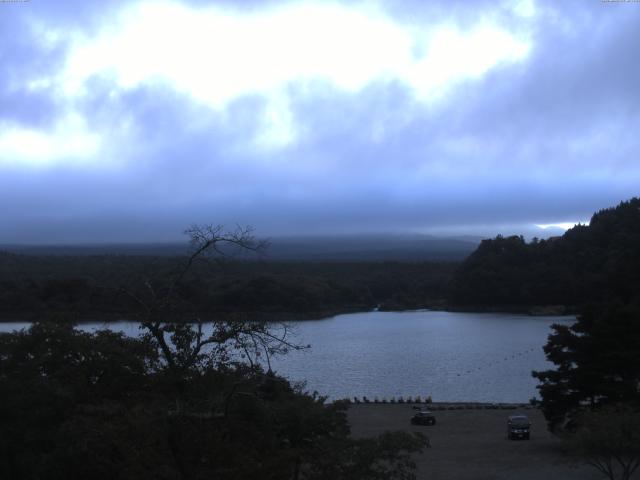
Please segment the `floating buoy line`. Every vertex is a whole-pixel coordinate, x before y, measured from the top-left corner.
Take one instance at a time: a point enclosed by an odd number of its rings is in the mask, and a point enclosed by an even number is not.
[[[432,400],[430,395],[422,397],[419,395],[414,397],[410,396],[386,397],[375,396],[371,399],[366,396],[359,397],[357,396],[350,398],[336,399],[333,401],[341,401],[356,404],[364,403],[383,404],[423,404],[432,405]],[[461,402],[457,403],[446,402],[439,404],[433,404],[432,409],[439,410],[478,409],[498,409],[533,408],[537,408],[537,404],[509,404],[495,403],[473,402]],[[492,367],[500,365],[518,358],[524,356],[528,355],[536,351],[538,347],[532,347],[506,356],[497,360],[486,363],[483,365],[455,374],[458,377],[469,375],[479,372]]]
[[[479,372],[488,368],[503,364],[510,361],[515,359],[532,353],[537,350],[537,347],[533,347],[528,349],[514,353],[503,358],[485,364],[475,368],[469,369],[463,372],[456,373],[456,376],[462,376]]]

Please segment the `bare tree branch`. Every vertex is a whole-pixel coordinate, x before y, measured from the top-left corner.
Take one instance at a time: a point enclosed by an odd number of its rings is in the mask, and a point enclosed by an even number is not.
[[[223,225],[193,225],[184,232],[190,237],[191,252],[183,263],[165,277],[154,282],[147,278],[142,281],[142,293],[135,293],[133,288],[121,288],[142,310],[141,328],[146,329],[159,348],[168,369],[185,371],[194,367],[201,362],[221,362],[233,357],[233,350],[244,352],[246,360],[252,368],[259,364],[259,358],[262,353],[269,369],[271,368],[271,356],[305,348],[287,340],[288,330],[286,326],[280,325],[281,331],[278,335],[271,331],[271,327],[263,323],[227,319],[210,322],[211,332],[205,334],[202,320],[196,317],[195,326],[183,324],[179,327],[170,322],[170,311],[175,302],[179,301],[178,289],[198,261],[210,258],[219,259],[231,257],[239,252],[249,252],[260,253],[268,246],[268,242],[255,239],[252,228],[237,226],[233,231],[226,231]]]

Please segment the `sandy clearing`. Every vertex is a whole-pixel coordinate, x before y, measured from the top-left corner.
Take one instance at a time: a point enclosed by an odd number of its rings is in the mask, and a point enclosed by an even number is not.
[[[543,415],[539,410],[486,410],[482,409],[434,411],[438,423],[434,426],[414,426],[409,423],[414,412],[409,404],[357,404],[349,409],[348,416],[354,437],[368,437],[390,430],[421,431],[429,436],[432,447],[416,457],[418,468],[417,478],[434,480],[445,479],[478,480],[508,479],[531,480],[599,480],[603,477],[594,469],[569,458],[561,451],[559,441],[547,431]],[[506,416],[520,413],[527,414],[533,423],[530,441],[515,441],[506,439]]]

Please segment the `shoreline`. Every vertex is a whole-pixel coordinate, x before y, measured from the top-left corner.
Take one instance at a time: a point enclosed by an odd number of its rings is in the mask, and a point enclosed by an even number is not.
[[[351,309],[316,311],[303,313],[291,312],[209,312],[203,315],[191,314],[181,312],[175,315],[184,319],[166,323],[196,323],[195,319],[205,316],[209,319],[203,319],[202,323],[209,323],[217,319],[225,319],[233,321],[234,319],[245,320],[249,319],[271,323],[286,321],[307,321],[320,320],[343,314],[370,312],[374,310],[362,310],[358,308]],[[142,320],[134,318],[140,315],[136,312],[113,313],[97,312],[90,314],[60,311],[40,314],[19,312],[13,313],[0,313],[0,323],[33,323],[37,321],[68,321],[75,324],[129,322],[138,323]]]
[[[433,401],[417,400],[389,401],[371,400],[366,397],[353,397],[350,399],[335,399],[331,403],[345,403],[350,406],[360,405],[365,406],[369,405],[374,406],[396,405],[409,407],[415,410],[420,409],[434,411],[467,410],[513,410],[517,409],[528,410],[540,410],[539,403],[533,404],[529,402],[497,402],[475,401]],[[354,398],[359,398],[355,402]]]
[[[273,323],[288,321],[313,321],[322,320],[336,316],[355,313],[390,312],[409,312],[430,311],[460,313],[477,313],[520,314],[534,317],[541,316],[558,316],[569,317],[577,315],[575,307],[555,306],[537,306],[521,308],[509,307],[498,307],[484,308],[476,306],[472,307],[449,306],[445,309],[441,306],[433,307],[425,306],[400,309],[381,309],[377,307],[366,309],[359,307],[313,311],[303,313],[295,312],[212,312],[205,314],[210,317],[233,319],[248,319]],[[139,314],[134,312],[126,313],[96,312],[88,314],[83,313],[59,311],[44,313],[26,312],[0,313],[0,323],[32,323],[40,320],[49,321],[68,321],[75,324],[100,323],[135,322],[141,321],[134,318]],[[195,314],[180,313],[176,316],[197,318]],[[179,320],[174,323],[196,323],[191,320]],[[203,320],[204,324],[214,320]]]

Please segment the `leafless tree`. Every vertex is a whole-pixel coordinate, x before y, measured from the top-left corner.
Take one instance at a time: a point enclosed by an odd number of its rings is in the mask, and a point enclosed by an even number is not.
[[[271,356],[302,348],[288,340],[288,328],[283,324],[277,326],[239,318],[219,318],[206,322],[198,315],[188,321],[176,322],[170,315],[172,307],[180,301],[178,289],[189,273],[197,263],[228,258],[243,252],[262,252],[268,244],[255,238],[250,227],[237,227],[230,232],[220,225],[194,225],[184,232],[190,237],[191,250],[185,261],[160,278],[141,278],[138,286],[123,287],[123,291],[134,300],[140,309],[141,326],[148,338],[156,344],[161,355],[162,365],[172,371],[187,371],[194,367],[227,363],[239,357],[252,366],[260,364],[262,358],[270,370]]]

